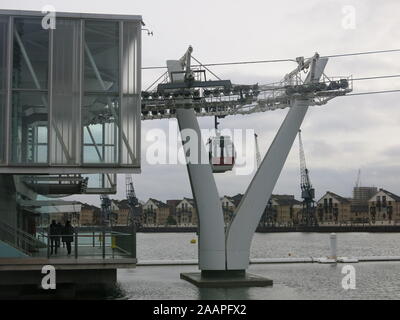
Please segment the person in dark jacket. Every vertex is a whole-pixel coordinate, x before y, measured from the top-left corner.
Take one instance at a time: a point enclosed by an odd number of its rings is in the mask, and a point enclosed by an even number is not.
[[[71,253],[71,243],[75,240],[73,239],[74,229],[71,224],[70,221],[67,221],[64,227],[62,232],[63,236],[63,242],[67,243],[66,244],[68,255],[72,254]]]
[[[51,254],[53,254],[53,250],[56,255],[57,253],[57,240],[56,240],[58,233],[58,228],[55,220],[54,219],[50,225],[48,235],[50,239],[51,249]]]
[[[61,240],[61,236],[63,231],[63,227],[61,223],[59,221],[56,225],[57,230],[56,243],[57,247],[60,248]]]
[[[63,226],[61,226],[61,234],[60,232],[61,236],[62,248],[65,248],[66,246],[65,238],[64,235],[64,231],[65,227]]]

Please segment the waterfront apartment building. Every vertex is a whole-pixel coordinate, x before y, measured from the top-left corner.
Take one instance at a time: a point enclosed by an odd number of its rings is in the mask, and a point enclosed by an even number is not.
[[[165,203],[161,201],[154,199],[150,198],[143,206],[143,224],[146,226],[163,226],[167,225],[168,218],[170,215],[170,207]]]
[[[237,207],[236,203],[234,198],[229,196],[223,196],[221,200],[223,211],[224,216],[224,220],[225,224],[228,224],[233,218],[234,213]]]
[[[177,221],[180,226],[197,226],[198,222],[197,213],[194,201],[193,199],[185,198],[179,202],[176,207],[176,217]]]
[[[353,197],[351,200],[351,214],[350,221],[353,223],[368,223],[370,220],[369,205],[369,201],[379,190],[375,187],[354,187],[353,192]]]
[[[115,216],[115,224],[118,225],[123,226],[127,226],[129,223],[130,209],[127,200],[122,200],[120,201],[116,200],[112,200],[111,203],[111,209]]]
[[[371,223],[380,223],[387,222],[392,223],[392,222],[396,223],[400,222],[400,196],[386,190],[380,189],[375,195],[370,198],[368,202],[370,219]]]
[[[317,218],[320,223],[334,223],[336,224],[341,223],[345,223],[351,221],[351,199],[345,198],[335,193],[328,191],[321,199],[317,201]]]
[[[80,216],[80,220],[79,222],[80,226],[92,226],[96,225],[100,218],[99,218],[101,214],[101,209],[98,207],[92,205],[86,204],[82,204],[81,209]]]
[[[167,205],[169,206],[170,214],[168,218],[167,223],[169,225],[174,225],[174,226],[178,225],[178,220],[176,212],[176,209],[177,205],[183,200],[179,200],[175,199],[176,200],[167,200]]]
[[[294,225],[299,218],[299,213],[302,208],[302,204],[300,201],[296,200],[294,195],[272,195],[268,203],[266,208],[260,221],[260,226],[288,225]]]
[[[271,195],[271,202],[272,208],[276,210],[276,222],[279,224],[289,225],[296,221],[300,221],[299,215],[302,209],[302,202],[295,199],[294,195]]]
[[[73,227],[74,226],[79,226],[80,224],[80,212],[58,212],[56,213],[50,213],[49,216],[49,222],[50,224],[53,220],[62,224],[64,224],[68,221],[70,221]]]

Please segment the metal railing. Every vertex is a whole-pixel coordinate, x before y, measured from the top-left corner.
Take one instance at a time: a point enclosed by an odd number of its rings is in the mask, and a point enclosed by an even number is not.
[[[3,222],[0,222],[0,240],[10,245],[16,249],[30,256],[34,253],[38,251],[42,248],[46,248],[46,244],[42,242],[36,238],[32,235],[20,229],[11,226]]]
[[[49,235],[49,232],[42,231],[38,235],[39,239],[46,243],[47,251],[41,253],[49,258],[64,257],[71,256],[77,259],[80,258],[85,259],[96,258],[105,259],[136,258],[136,234],[132,227],[126,227],[123,233],[110,229],[105,229],[100,231],[86,232],[81,232],[74,230],[73,234],[67,235],[63,234],[59,235]],[[71,247],[71,252],[68,254],[68,241]]]

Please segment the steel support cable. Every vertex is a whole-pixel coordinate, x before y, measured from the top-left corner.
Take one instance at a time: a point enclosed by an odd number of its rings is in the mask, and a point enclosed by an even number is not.
[[[375,76],[365,77],[355,78],[351,79],[351,81],[355,81],[372,80],[382,79],[393,78],[399,78],[400,76],[400,74],[397,74],[393,75],[389,75]],[[277,85],[282,83],[282,81],[278,82],[269,83],[262,86],[272,86]],[[285,87],[281,86],[283,87],[279,87],[271,88],[272,89],[284,89]],[[330,83],[330,81],[323,81],[319,83]]]
[[[295,59],[277,59],[273,60],[266,60],[246,61],[232,62],[212,63],[194,65],[191,67],[199,67],[204,66],[202,67],[219,66],[240,65],[254,64],[267,63],[288,62],[293,62],[297,63]],[[142,71],[143,70],[166,69],[168,67],[164,66],[152,66],[148,67],[142,67]]]
[[[392,93],[400,92],[400,89],[392,89],[394,90],[389,90],[375,91],[355,93],[343,95],[342,97],[351,96],[369,95],[373,94],[377,94]]]
[[[350,56],[364,55],[375,54],[387,53],[400,52],[400,49],[388,49],[390,50],[385,50],[369,51],[352,53],[338,54],[333,55],[321,56],[321,58],[334,58]]]
[[[148,91],[156,84],[164,77],[168,74],[168,71],[165,72],[156,80],[144,91]]]
[[[221,78],[219,77],[213,72],[198,60],[193,56],[192,57],[193,59],[203,67],[215,77],[219,80],[221,80]]]
[[[207,67],[212,66],[216,66],[239,65],[256,64],[265,63],[288,62],[293,62],[297,63],[296,59],[274,59],[272,60],[263,60],[247,61],[231,62],[211,63],[192,66],[194,67],[198,67],[202,66]],[[350,56],[366,55],[375,54],[387,53],[400,52],[400,49],[391,49],[387,50],[382,50],[370,51],[350,53],[339,54],[320,56],[320,58],[336,58]],[[148,67],[142,67],[142,70],[163,69],[166,69],[166,66],[152,66]]]

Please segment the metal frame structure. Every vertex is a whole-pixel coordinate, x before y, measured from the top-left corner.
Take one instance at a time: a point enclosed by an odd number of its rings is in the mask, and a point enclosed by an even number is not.
[[[184,83],[171,83],[171,81],[182,81],[183,75],[180,79],[173,74],[185,74],[184,71],[175,71],[167,73],[162,80],[164,84],[159,84],[156,90],[142,92],[142,120],[150,120],[176,118],[176,109],[184,107],[194,109],[197,117],[216,116],[243,115],[276,110],[291,107],[293,99],[308,99],[311,106],[321,106],[326,104],[332,99],[338,96],[342,96],[352,91],[353,87],[352,77],[329,77],[323,73],[319,82],[307,84],[302,71],[307,71],[311,66],[311,59],[304,60],[302,57],[298,58],[299,66],[283,78],[281,82],[265,85],[236,85],[227,80],[209,81],[201,78],[201,72],[193,74],[198,78]],[[170,62],[170,67],[179,66],[181,61]],[[318,53],[314,56],[319,58]]]
[[[142,105],[143,119],[176,117],[181,131],[184,150],[190,182],[197,209],[199,221],[199,268],[203,271],[229,271],[246,270],[249,265],[250,247],[254,233],[271,196],[273,190],[308,109],[312,105],[320,105],[325,104],[334,97],[344,95],[352,90],[351,78],[342,78],[338,81],[327,77],[324,73],[328,58],[320,58],[317,53],[311,59],[297,58],[298,67],[290,73],[278,84],[263,86],[234,86],[228,90],[214,83],[197,86],[190,68],[190,56],[193,50],[191,46],[182,59],[167,61],[169,78],[173,85],[157,87],[162,91],[146,92]],[[198,150],[193,150],[200,156],[206,154],[205,147],[201,139],[200,129],[196,116],[247,114],[278,109],[289,108],[288,113],[240,203],[230,224],[225,228],[222,207],[220,203],[218,192],[210,164],[205,164],[200,160],[192,164],[191,152],[187,138],[184,134],[185,129],[194,130],[197,134]],[[204,90],[214,90],[215,96],[210,98]],[[308,72],[304,80],[300,77],[304,70]],[[173,77],[173,74],[181,74],[181,77]],[[166,96],[165,92],[166,88],[170,90]],[[202,92],[197,93],[201,88]],[[157,113],[155,118],[153,113]]]
[[[14,19],[19,18],[43,18],[45,14],[34,11],[0,10],[0,18],[8,21],[8,36],[6,40],[7,56],[6,72],[7,70],[6,89],[5,126],[4,130],[6,142],[4,159],[0,159],[0,173],[15,174],[86,174],[101,173],[109,175],[119,173],[140,173],[140,103],[141,81],[141,28],[143,24],[141,16],[131,15],[85,14],[57,12],[56,19],[72,21],[77,21],[78,38],[74,39],[74,44],[80,51],[77,55],[78,65],[72,65],[71,68],[79,68],[76,75],[79,88],[79,101],[77,105],[77,111],[70,120],[76,126],[73,141],[64,142],[65,133],[60,131],[59,124],[55,123],[53,94],[56,79],[53,78],[54,72],[54,47],[56,30],[48,29],[48,85],[46,89],[47,99],[42,96],[43,105],[47,110],[47,143],[48,155],[46,163],[16,162],[11,160],[11,124],[12,92],[20,90],[12,86],[13,58],[14,43],[19,48],[23,62],[26,66],[37,92],[44,92],[41,86],[29,55],[18,32],[14,27]],[[115,147],[115,161],[106,164],[100,156],[98,163],[83,162],[84,145],[83,136],[83,130],[90,130],[89,126],[84,126],[81,112],[84,92],[84,73],[85,61],[92,66],[98,82],[105,89],[106,87],[92,54],[85,40],[85,21],[115,21],[118,25],[118,54],[115,58],[118,62],[119,74],[119,87],[117,97],[120,106],[115,106],[109,101],[108,105],[111,112],[110,117],[114,118],[117,145]],[[54,162],[52,155],[55,151],[53,141],[59,144],[64,158],[61,162]],[[88,132],[98,155],[101,154],[92,133]]]

